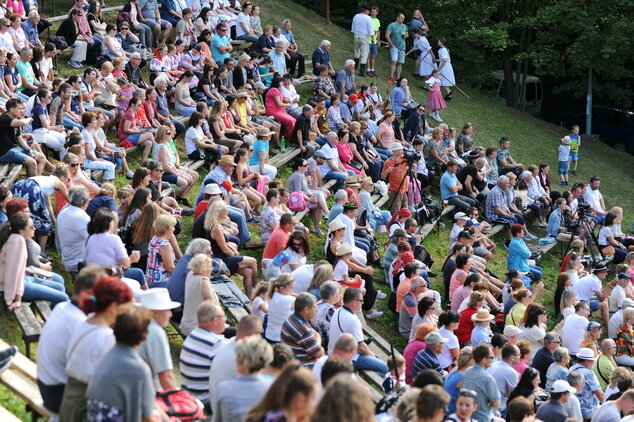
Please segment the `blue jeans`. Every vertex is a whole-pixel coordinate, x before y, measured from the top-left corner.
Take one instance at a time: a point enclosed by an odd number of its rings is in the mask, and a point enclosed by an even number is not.
[[[358,247],[362,249],[367,253],[369,252],[370,248],[370,242],[367,240],[363,238],[355,236],[354,238],[355,244]]]
[[[30,276],[24,276],[24,293],[22,297],[23,301],[43,300],[50,301],[54,306],[59,303],[70,300],[68,296],[65,292],[64,279],[55,273],[53,280],[43,280]]]
[[[84,130],[83,126],[73,121],[73,120],[66,116],[64,116],[63,119],[63,127],[68,131],[73,130],[71,129],[76,128],[80,131]]]
[[[138,268],[130,267],[124,271],[123,276],[134,280],[138,282],[140,284],[138,285],[143,285],[147,283],[144,271]]]
[[[374,212],[369,212],[368,214],[368,218],[371,228],[374,230],[377,225],[387,225],[390,219],[391,219],[391,215],[389,211],[385,210],[381,210],[380,213],[380,217],[375,216]]]
[[[237,224],[239,228],[239,232],[238,237],[242,245],[251,241],[251,239],[246,221],[246,217],[244,211],[236,207],[230,206],[228,208],[228,214],[231,221]]]
[[[315,142],[316,142],[321,146],[325,145],[326,141],[326,139],[325,138],[317,137],[316,136]]]
[[[533,281],[536,282],[540,280],[542,276],[543,270],[541,267],[533,265],[529,265],[530,276]]]
[[[176,130],[177,134],[177,135],[181,133],[185,130],[185,125],[181,122],[177,120],[172,120],[172,122]]]
[[[323,177],[323,180],[328,180],[335,179],[337,182],[332,189],[334,191],[344,188],[344,183],[346,178],[350,175],[354,175],[354,172],[351,170],[347,170],[347,173],[336,171],[330,171],[327,175]]]
[[[383,161],[387,160],[387,158],[391,157],[393,153],[391,152],[393,151],[383,148],[379,147],[375,147],[375,149],[379,154]]]
[[[360,355],[352,362],[354,369],[374,371],[381,376],[383,376],[388,372],[388,368],[386,363],[379,359],[368,355]]]
[[[452,196],[448,198],[448,205],[454,205],[459,211],[466,212],[469,207],[478,205],[478,201],[470,197],[465,196],[461,195],[455,195],[457,196]]]
[[[380,180],[380,175],[382,170],[383,164],[384,163],[380,160],[376,159],[371,159],[369,163],[370,168],[367,173],[371,176],[372,179],[375,183]]]

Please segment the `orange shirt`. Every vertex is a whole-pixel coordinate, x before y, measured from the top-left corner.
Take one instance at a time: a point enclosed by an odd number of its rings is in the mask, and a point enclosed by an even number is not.
[[[262,259],[273,259],[278,253],[286,248],[289,238],[289,234],[282,229],[279,225],[271,234],[267,243],[266,244],[263,254]]]
[[[401,304],[402,304],[404,296],[409,292],[411,285],[411,279],[406,277],[399,283],[397,290],[396,309],[397,313],[400,313]]]
[[[407,192],[409,183],[407,179],[404,183],[403,180],[407,178],[407,172],[408,168],[407,164],[401,164],[397,166],[394,165],[401,162],[405,159],[401,156],[398,162],[393,156],[388,158],[384,164],[384,169],[388,169],[387,170],[389,185],[389,190],[402,194]]]

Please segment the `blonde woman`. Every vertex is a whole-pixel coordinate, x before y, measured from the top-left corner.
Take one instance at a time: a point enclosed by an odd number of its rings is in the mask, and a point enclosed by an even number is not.
[[[626,247],[626,249],[634,245],[634,237],[628,236],[623,233],[621,228],[621,224],[623,220],[623,208],[616,206],[610,209],[610,213],[614,214],[615,218],[614,222],[615,224],[611,227],[612,233],[615,239]]]
[[[268,321],[264,336],[269,342],[281,342],[281,330],[284,323],[293,311],[293,307],[296,296],[294,292],[294,277],[287,273],[281,275],[272,281],[272,285],[269,298],[269,314]]]
[[[153,159],[159,162],[163,165],[164,172],[161,180],[176,185],[176,195],[177,201],[186,199],[187,195],[199,178],[199,174],[195,171],[180,166],[180,161],[178,153],[170,144],[173,134],[172,129],[167,126],[163,125],[158,128],[155,139],[155,144],[152,151]]]
[[[222,260],[228,267],[232,275],[236,273],[243,276],[243,280],[245,292],[248,296],[251,296],[252,290],[257,282],[258,271],[256,258],[239,255],[238,249],[239,239],[226,233],[222,225],[222,220],[229,220],[228,211],[228,205],[223,201],[216,201],[209,206],[205,217],[204,224],[204,228],[210,233],[209,238],[214,256]]]
[[[210,280],[212,268],[212,258],[205,254],[197,254],[191,260],[188,265],[189,272],[186,277],[184,294],[183,313],[180,328],[184,335],[188,335],[196,328],[198,323],[197,314],[198,308],[203,302],[208,300],[217,305],[220,303],[217,295],[213,288]]]
[[[176,218],[171,215],[162,214],[155,220],[154,225],[153,236],[148,246],[148,257],[146,273],[147,282],[150,287],[166,287],[167,283],[171,274],[175,267],[175,253],[170,241],[176,225]]]

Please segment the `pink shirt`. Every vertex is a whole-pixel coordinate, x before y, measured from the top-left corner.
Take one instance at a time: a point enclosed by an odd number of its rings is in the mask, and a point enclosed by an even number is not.
[[[453,304],[453,296],[455,292],[459,287],[463,285],[463,282],[459,281],[457,278],[458,275],[463,274],[467,274],[464,270],[460,269],[456,269],[453,273],[450,280],[450,285],[449,298],[452,302]]]
[[[457,312],[464,299],[470,295],[472,291],[472,287],[459,286],[454,292],[453,297],[451,301],[451,310]]]
[[[27,260],[27,251],[25,238],[18,234],[11,234],[6,242],[0,251],[0,285],[4,290],[4,297],[7,305],[11,304],[16,295],[24,296],[24,279]]]
[[[524,372],[529,366],[524,359],[520,359],[519,363],[517,364],[512,366],[518,373],[520,377],[521,377]]]
[[[403,357],[406,362],[406,383],[411,386],[412,380],[412,375],[413,363],[414,359],[418,352],[425,349],[426,345],[424,341],[418,340],[413,340],[408,343],[403,352]]]
[[[388,149],[394,144],[395,140],[395,135],[394,130],[392,125],[386,122],[384,122],[379,125],[377,135],[381,141],[381,145]]]
[[[275,88],[271,88],[268,92],[265,99],[265,104],[266,114],[270,116],[280,113],[284,113],[285,111],[283,107],[278,106],[274,98],[278,96],[282,102],[283,100],[282,95],[279,89]]]

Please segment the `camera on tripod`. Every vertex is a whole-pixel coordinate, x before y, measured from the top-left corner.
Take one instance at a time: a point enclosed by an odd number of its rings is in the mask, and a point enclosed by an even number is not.
[[[421,155],[420,154],[409,151],[403,155],[403,157],[409,165],[411,165],[421,159]]]
[[[585,203],[579,203],[577,208],[577,212],[580,219],[581,218],[585,216],[590,213],[590,205]]]

